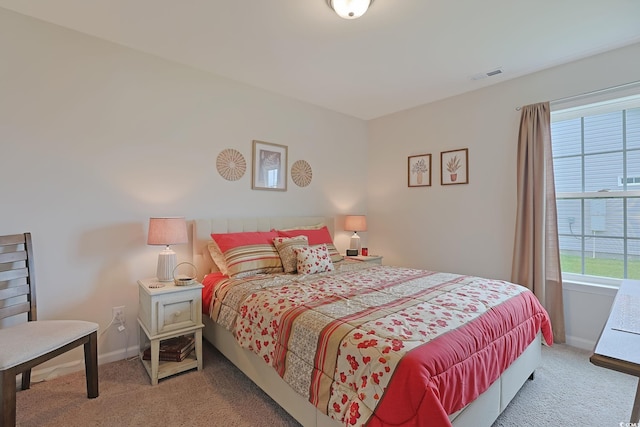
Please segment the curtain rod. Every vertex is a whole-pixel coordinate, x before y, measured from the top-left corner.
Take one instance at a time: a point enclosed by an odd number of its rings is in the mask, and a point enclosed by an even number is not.
[[[550,104],[565,102],[570,101],[584,97],[597,95],[603,93],[624,89],[638,85],[640,87],[640,80],[631,82],[619,85],[588,92],[586,92],[570,96],[549,101]],[[516,112],[522,110],[522,106],[515,108]]]

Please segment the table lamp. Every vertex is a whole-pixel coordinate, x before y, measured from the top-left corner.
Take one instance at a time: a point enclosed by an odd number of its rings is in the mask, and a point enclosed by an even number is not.
[[[350,248],[358,251],[359,254],[361,248],[360,237],[357,233],[359,231],[367,231],[366,216],[362,215],[349,215],[345,217],[345,230],[350,231],[354,231],[350,241]]]
[[[173,280],[173,272],[177,264],[177,260],[176,253],[171,249],[170,245],[177,244],[184,244],[188,242],[186,222],[185,217],[153,217],[149,219],[148,245],[166,245],[165,249],[161,251],[158,257],[157,272],[157,280],[164,282]]]

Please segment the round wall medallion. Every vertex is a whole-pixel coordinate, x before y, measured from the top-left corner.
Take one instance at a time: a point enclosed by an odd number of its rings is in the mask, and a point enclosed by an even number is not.
[[[233,181],[240,179],[244,174],[246,170],[246,162],[242,154],[238,151],[234,149],[226,149],[221,151],[217,158],[216,167],[220,175],[226,180]]]
[[[311,183],[312,177],[312,170],[309,164],[304,160],[299,160],[294,162],[291,168],[291,173],[292,179],[296,185],[302,187],[306,187]]]

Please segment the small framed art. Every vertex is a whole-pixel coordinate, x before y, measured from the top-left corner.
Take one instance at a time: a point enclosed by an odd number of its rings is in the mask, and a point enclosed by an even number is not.
[[[441,152],[441,185],[467,184],[469,182],[468,171],[468,149],[468,148]]]
[[[431,186],[431,154],[420,154],[422,155],[408,156],[408,186],[410,187]]]
[[[253,143],[253,154],[252,159],[253,163],[252,172],[252,189],[286,191],[287,187],[287,146],[254,140]]]

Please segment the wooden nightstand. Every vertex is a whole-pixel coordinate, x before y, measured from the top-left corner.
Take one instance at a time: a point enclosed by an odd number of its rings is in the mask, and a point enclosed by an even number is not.
[[[156,385],[159,379],[181,372],[195,368],[202,371],[202,310],[202,285],[198,283],[186,286],[177,286],[170,282],[159,282],[156,278],[138,281],[139,289],[139,304],[138,321],[140,329],[140,358],[150,377],[152,385]],[[166,339],[189,334],[193,334],[195,339],[195,350],[181,362],[159,361],[159,354],[160,342]],[[151,360],[143,360],[144,349],[151,347]],[[163,287],[154,288],[153,284],[164,283]]]
[[[366,256],[358,255],[360,256],[345,256],[345,259],[346,258],[358,261],[366,262],[368,263],[381,265],[383,257],[378,255],[374,255]]]

